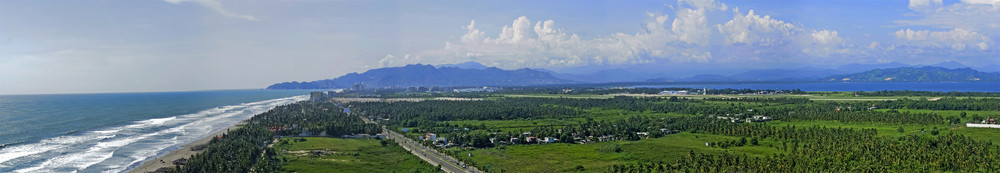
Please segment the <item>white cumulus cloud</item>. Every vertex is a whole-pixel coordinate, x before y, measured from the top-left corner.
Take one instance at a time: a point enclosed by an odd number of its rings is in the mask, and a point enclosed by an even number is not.
[[[737,13],[732,20],[716,26],[719,32],[725,37],[724,41],[729,44],[740,43],[769,46],[784,44],[785,39],[790,37],[796,33],[799,28],[795,25],[774,19],[766,15],[762,17],[755,14],[753,10],[750,10],[747,15]]]
[[[991,40],[987,37],[977,32],[958,28],[947,31],[912,30],[908,29],[896,31],[894,34],[897,39],[905,41],[904,43],[916,46],[925,46],[941,48],[947,47],[956,50],[963,50],[968,46],[975,46],[981,50],[986,50]]]
[[[746,15],[739,13],[739,10],[734,9],[735,14],[733,19],[723,24],[716,25],[718,32],[724,36],[724,44],[741,44],[747,46],[752,46],[753,52],[755,54],[766,52],[784,52],[798,50],[809,55],[824,56],[834,53],[847,51],[842,47],[843,39],[839,36],[837,31],[825,30],[809,30],[799,26],[794,25],[784,21],[775,19],[767,15],[762,16],[758,15],[751,9]]]
[[[783,21],[755,14],[752,10],[744,15],[733,7],[732,20],[714,21],[710,19],[727,19],[714,16],[730,12],[725,4],[713,1],[694,1],[680,0],[672,15],[647,12],[640,31],[633,33],[614,33],[595,38],[585,39],[574,33],[569,33],[554,20],[532,20],[525,16],[516,17],[511,23],[500,28],[498,34],[488,34],[478,27],[479,21],[473,20],[461,27],[466,31],[454,42],[446,42],[443,48],[412,53],[412,58],[388,55],[378,63],[383,66],[394,66],[417,63],[437,64],[476,61],[486,65],[508,68],[567,66],[577,66],[597,64],[637,64],[659,62],[730,62],[756,61],[766,58],[772,61],[780,61],[782,57],[800,56],[826,56],[839,53],[849,53],[837,31],[808,29]],[[760,55],[747,56],[747,53]]]
[[[919,10],[940,6],[943,2],[942,0],[910,0],[909,3],[909,7],[910,9]]]

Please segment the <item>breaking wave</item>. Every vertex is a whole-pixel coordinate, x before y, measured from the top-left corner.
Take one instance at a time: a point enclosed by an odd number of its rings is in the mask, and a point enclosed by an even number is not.
[[[0,172],[122,172],[137,166],[142,162],[153,157],[164,154],[181,145],[223,130],[254,115],[265,112],[277,106],[307,100],[309,96],[295,96],[236,105],[218,107],[190,114],[136,121],[128,125],[119,126],[88,131],[65,133],[60,136],[39,141],[34,143],[22,142],[7,144],[0,148]]]

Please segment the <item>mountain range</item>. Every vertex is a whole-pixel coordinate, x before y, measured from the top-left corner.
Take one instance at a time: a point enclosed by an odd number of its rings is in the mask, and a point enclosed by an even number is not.
[[[442,87],[459,86],[517,86],[573,83],[573,81],[556,78],[547,72],[527,68],[514,70],[504,70],[494,67],[478,69],[470,69],[447,66],[435,67],[431,65],[416,64],[407,66],[374,69],[361,73],[352,73],[332,79],[327,79],[308,82],[287,82],[270,85],[266,89],[319,89],[348,88],[355,84],[361,83],[368,87],[398,87],[421,86],[438,86]]]
[[[369,87],[439,86],[443,87],[460,86],[517,86],[580,83],[641,82],[756,82],[779,81],[827,81],[850,82],[1000,82],[1000,73],[979,71],[957,62],[944,62],[927,66],[917,66],[898,63],[870,64],[849,64],[830,69],[818,68],[770,69],[750,70],[729,75],[717,74],[703,74],[682,78],[670,78],[663,74],[638,72],[625,69],[607,69],[585,74],[560,73],[545,69],[527,69],[505,70],[494,67],[490,67],[474,62],[466,62],[457,64],[428,65],[418,64],[396,67],[374,69],[361,73],[352,73],[336,78],[305,82],[287,82],[270,85],[266,89],[319,89],[348,88],[355,84],[362,83]],[[994,69],[989,66],[983,66],[978,69]]]
[[[925,66],[927,67],[906,67],[870,70],[865,72],[843,75],[834,75],[825,78],[825,81],[863,82],[1000,82],[1000,73],[981,72],[970,68],[958,68],[952,69],[941,67]]]

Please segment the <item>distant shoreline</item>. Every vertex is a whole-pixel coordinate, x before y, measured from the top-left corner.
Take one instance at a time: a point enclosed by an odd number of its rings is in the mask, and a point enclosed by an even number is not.
[[[171,168],[175,167],[173,161],[183,158],[190,159],[192,155],[202,152],[204,149],[196,151],[191,150],[193,147],[201,145],[207,145],[214,137],[226,134],[228,131],[237,129],[239,125],[247,123],[244,120],[231,126],[224,130],[220,131],[183,145],[179,148],[171,151],[164,155],[142,161],[140,165],[127,171],[129,173],[140,173],[153,172],[161,168]]]

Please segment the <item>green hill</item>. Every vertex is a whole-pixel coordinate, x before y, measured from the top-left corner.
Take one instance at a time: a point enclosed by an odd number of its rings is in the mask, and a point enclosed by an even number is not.
[[[906,67],[883,69],[879,69],[871,70],[859,73],[843,75],[832,75],[823,79],[829,81],[858,82],[1000,82],[1000,73],[990,73],[977,71],[970,68],[961,68],[951,69],[939,67],[934,67],[929,66],[925,67]]]
[[[550,73],[527,68],[512,70],[505,70],[494,67],[479,69],[467,69],[452,67],[441,67],[437,68],[431,65],[414,64],[401,67],[396,67],[373,69],[363,73],[352,73],[333,79],[329,79],[306,82],[287,82],[270,85],[267,89],[323,89],[348,88],[357,83],[362,83],[370,87],[389,87],[396,86],[400,87],[417,86],[440,86],[444,87],[455,86],[517,86],[572,83],[574,82],[553,77]]]

